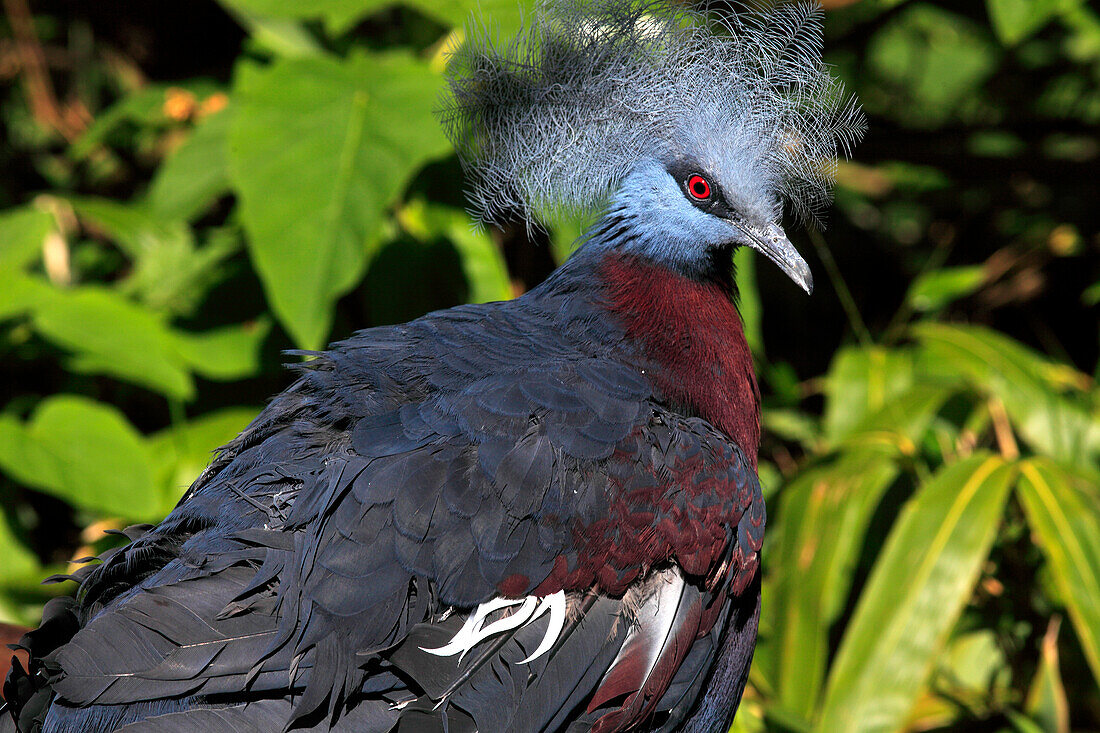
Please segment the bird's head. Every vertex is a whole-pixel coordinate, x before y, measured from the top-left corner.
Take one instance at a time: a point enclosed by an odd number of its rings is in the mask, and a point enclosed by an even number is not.
[[[602,237],[593,237],[593,244],[619,248],[694,275],[727,265],[735,247],[746,246],[762,252],[808,293],[813,289],[810,270],[780,226],[785,207],[809,219],[829,200],[837,157],[862,136],[863,113],[821,63],[821,10],[810,3],[782,3],[761,12],[717,15],[632,0],[547,0],[517,39],[501,50],[494,47],[487,34],[470,31],[471,40],[451,63],[451,97],[443,112],[444,122],[472,179],[471,201],[482,221],[521,216],[529,221],[567,211],[604,210]]]

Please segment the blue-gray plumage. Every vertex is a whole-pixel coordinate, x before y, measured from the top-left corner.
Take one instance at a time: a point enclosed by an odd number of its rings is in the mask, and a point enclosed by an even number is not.
[[[737,246],[759,249],[809,292],[810,272],[777,223],[784,201],[807,211],[825,193],[836,148],[858,138],[862,118],[820,66],[819,13],[803,5],[782,5],[757,18],[712,20],[621,0],[547,3],[518,43],[499,53],[477,35],[456,60],[444,119],[473,180],[472,199],[481,217],[535,216],[560,206],[601,210],[581,249],[543,284],[514,301],[453,308],[402,325],[365,330],[296,367],[298,379],[219,455],[161,524],[127,530],[131,543],[76,574],[78,595],[49,603],[41,627],[24,637],[32,673],[15,668],[5,688],[18,730],[139,732],[211,730],[498,731],[725,730],[740,700],[755,645],[765,511],[755,468],[759,437],[759,393],[734,300],[730,257]]]

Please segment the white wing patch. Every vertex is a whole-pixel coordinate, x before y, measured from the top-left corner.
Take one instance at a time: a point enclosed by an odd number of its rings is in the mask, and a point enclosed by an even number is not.
[[[492,636],[528,625],[547,613],[551,614],[547,630],[540,644],[533,653],[520,663],[528,663],[550,650],[564,628],[566,613],[565,594],[563,590],[541,598],[530,596],[520,599],[495,598],[478,606],[450,642],[442,647],[431,649],[421,647],[422,651],[439,656],[460,655],[460,659],[473,648]],[[519,606],[513,613],[486,624],[488,617],[496,611]]]

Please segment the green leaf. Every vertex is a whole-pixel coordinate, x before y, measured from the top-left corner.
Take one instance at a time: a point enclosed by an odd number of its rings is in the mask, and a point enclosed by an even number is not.
[[[20,273],[3,273],[3,287],[0,287],[0,319],[6,319],[24,315],[33,311],[37,305],[49,297],[55,292],[53,287],[45,281],[37,277],[26,276]]]
[[[1031,718],[1039,723],[1044,733],[1069,733],[1069,703],[1059,667],[1058,636],[1062,617],[1056,617],[1051,619],[1042,643],[1038,669],[1028,694],[1025,709]]]
[[[521,7],[532,3],[519,0],[461,0],[446,2],[435,0],[313,0],[307,3],[290,3],[279,0],[219,0],[227,7],[233,10],[274,18],[321,19],[330,35],[338,35],[348,30],[358,21],[382,9],[398,5],[406,5],[453,26],[461,26],[468,18],[472,11],[483,17],[492,19],[494,26],[506,33],[519,25]]]
[[[839,444],[844,447],[857,446],[878,446],[891,454],[898,452],[908,457],[916,455],[918,446],[939,410],[952,394],[952,390],[940,385],[917,383],[908,389],[895,395],[878,409],[867,414],[854,424]]]
[[[865,416],[880,410],[896,397],[912,387],[914,380],[914,373],[911,353],[906,350],[872,346],[868,347],[846,347],[837,352],[825,381],[825,394],[824,433],[829,442],[838,441],[852,431]]]
[[[913,283],[907,295],[907,300],[913,309],[922,312],[932,312],[940,310],[951,303],[976,291],[986,280],[983,266],[968,266],[938,269],[924,274]]]
[[[62,469],[51,454],[37,441],[31,438],[22,422],[10,415],[0,414],[0,469],[20,483],[30,486],[61,486],[65,481]]]
[[[262,318],[254,322],[220,328],[200,333],[175,332],[175,345],[180,355],[193,371],[209,379],[220,381],[233,381],[256,375],[260,370],[260,352],[263,342],[270,330],[270,319]]]
[[[107,374],[148,388],[174,398],[188,400],[194,395],[194,384],[177,349],[173,333],[157,315],[132,303],[113,291],[89,286],[69,291],[41,291],[47,297],[36,305],[32,322],[36,330],[53,343],[76,352],[71,367],[80,372]]]
[[[1035,539],[1048,560],[1054,581],[1067,605],[1067,609],[1083,651],[1096,679],[1100,682],[1100,506],[1094,494],[1076,486],[1092,486],[1092,481],[1078,476],[1046,458],[1036,458],[1021,464],[1021,479],[1017,491]]]
[[[756,282],[756,253],[748,247],[737,247],[734,256],[735,275],[738,294],[738,310],[743,323],[744,332],[751,351],[756,358],[762,360],[764,356],[764,349],[762,325],[762,304]]]
[[[229,9],[244,12],[253,15],[275,18],[322,19],[330,34],[337,34],[347,29],[360,19],[384,7],[395,4],[395,0],[311,0],[307,3],[285,2],[281,0],[219,0]]]
[[[138,298],[155,310],[179,314],[190,312],[200,300],[212,269],[236,248],[196,250],[192,231],[182,219],[164,218],[146,204],[128,204],[106,199],[74,198],[70,202],[80,217],[103,231],[135,264],[133,271],[121,284],[120,291]]]
[[[161,514],[167,513],[176,504],[180,497],[212,460],[216,451],[236,437],[259,412],[259,408],[245,407],[230,407],[210,412],[180,425],[159,432],[149,437],[148,444],[155,472],[159,478],[157,484],[163,487]]]
[[[1082,377],[1070,367],[1052,362],[1005,336],[982,327],[923,323],[913,326],[913,332],[925,348],[924,360],[940,371],[953,371],[970,382],[974,389],[996,396],[1002,401],[1015,429],[1039,452],[1094,472],[1100,455],[1100,418],[1082,401],[1072,400],[1060,393],[1064,388],[1082,382]]]
[[[9,588],[17,589],[38,581],[42,574],[42,569],[34,553],[17,538],[11,527],[11,513],[0,504],[0,558],[3,558],[4,570],[0,577],[0,623],[11,623],[20,624],[28,621],[21,612],[20,604],[13,598],[9,599],[5,590]],[[0,442],[6,439],[3,431],[0,427]],[[4,417],[0,415],[0,425]],[[5,449],[0,446],[0,454]]]
[[[5,276],[9,273],[20,271],[41,257],[45,239],[55,228],[53,217],[48,212],[29,207],[20,207],[0,212],[0,275]]]
[[[377,245],[383,211],[401,192],[420,165],[450,150],[433,116],[439,81],[426,64],[401,51],[368,55],[356,52],[344,61],[326,58],[279,59],[266,69],[242,64],[237,75],[235,99],[238,104],[230,128],[230,171],[241,202],[241,213],[252,257],[276,316],[299,345],[306,348],[321,348],[330,328],[334,301],[360,280],[372,249]]]
[[[189,221],[203,213],[219,198],[229,191],[228,153],[227,142],[231,111],[223,110],[204,117],[194,128],[187,139],[162,162],[147,194],[147,203],[158,218],[176,221]]]
[[[226,0],[223,4],[247,32],[256,45],[276,55],[294,58],[320,56],[326,52],[314,36],[302,23],[290,18],[280,18],[257,14],[242,7],[246,3],[238,3],[233,0]]]
[[[76,160],[82,160],[101,145],[107,143],[109,137],[125,122],[131,122],[144,126],[164,125],[177,122],[165,114],[165,102],[171,90],[180,89],[187,91],[200,99],[220,91],[217,84],[208,80],[199,79],[183,81],[169,85],[153,84],[147,85],[129,94],[114,104],[106,111],[96,115],[94,121],[69,150],[69,155]]]
[[[815,731],[882,732],[896,731],[907,716],[971,593],[994,540],[1015,469],[996,455],[978,454],[940,470],[906,505],[877,560],[845,634],[830,673],[825,700]]]
[[[484,228],[476,228],[466,211],[440,205],[428,204],[418,200],[403,208],[398,217],[404,230],[422,242],[428,242],[439,237],[444,237],[453,245],[459,256],[469,290],[467,301],[473,303],[479,303],[511,299],[512,289],[508,271],[503,255]]]
[[[926,3],[913,3],[895,15],[877,31],[868,43],[866,56],[868,68],[885,82],[884,86],[892,91],[899,90],[905,94],[883,111],[917,124],[937,125],[956,114],[961,103],[967,96],[977,92],[985,81],[997,68],[999,50],[988,37],[986,29],[959,15]]]
[[[987,0],[986,4],[991,24],[1000,40],[1006,45],[1015,45],[1036,32],[1051,20],[1059,11],[1063,0]]]
[[[821,693],[829,650],[829,629],[844,606],[863,539],[880,498],[899,473],[893,461],[883,455],[864,450],[845,453],[835,461],[803,471],[782,493],[778,525],[769,532],[781,540],[769,555],[777,574],[768,607],[775,614],[772,626],[776,644],[775,675],[780,705],[808,719],[815,709]]]
[[[48,398],[40,403],[28,425],[20,426],[7,419],[1,423],[7,449],[0,450],[0,466],[18,480],[59,497],[73,505],[101,516],[107,515],[146,520],[156,518],[162,504],[153,478],[152,462],[141,435],[115,408],[83,397],[61,395]],[[14,465],[22,458],[10,455],[11,443],[31,456],[31,467]]]
[[[34,552],[21,541],[13,530],[13,512],[7,507],[0,505],[0,556],[4,563],[4,571],[0,576],[0,586],[19,582],[38,573],[42,569]],[[22,426],[8,416],[0,415],[0,469],[4,466],[11,455],[12,443],[15,439],[13,429],[22,431]],[[13,622],[12,618],[5,616],[0,605],[0,622]]]

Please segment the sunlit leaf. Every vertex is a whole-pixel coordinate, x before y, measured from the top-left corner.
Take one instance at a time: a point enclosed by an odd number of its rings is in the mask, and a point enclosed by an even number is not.
[[[440,237],[447,239],[458,253],[469,290],[467,301],[477,303],[510,299],[512,295],[511,283],[502,252],[484,229],[476,229],[467,213],[459,209],[437,205],[425,205],[423,201],[417,201],[403,208],[399,214],[401,225],[408,232],[424,243]]]
[[[867,415],[883,408],[894,398],[910,388],[914,378],[911,354],[907,350],[873,347],[846,347],[837,352],[825,381],[825,395],[824,434],[828,440],[835,441],[844,437]]]
[[[39,303],[50,297],[53,292],[53,287],[47,282],[42,279],[15,272],[2,273],[4,281],[4,286],[0,288],[0,319],[5,319],[25,315],[33,311]]]
[[[155,472],[159,478],[157,485],[163,487],[161,513],[167,513],[190,485],[213,459],[215,452],[238,435],[258,413],[258,408],[242,407],[231,407],[210,412],[180,425],[163,430],[149,437],[148,444]]]
[[[278,0],[219,0],[227,7],[257,15],[278,18],[321,19],[329,33],[337,35],[346,31],[357,21],[383,9],[397,5],[410,6],[436,19],[449,24],[459,26],[463,24],[471,11],[479,12],[506,30],[518,26],[520,7],[525,4],[530,5],[526,0],[458,0],[446,2],[435,0],[313,0],[307,3],[289,3]]]
[[[1003,403],[1017,430],[1038,451],[1095,472],[1100,449],[1100,416],[1090,411],[1087,406],[1062,394],[1060,388],[1066,381],[1065,366],[1054,364],[1010,338],[981,327],[924,323],[914,326],[914,333],[926,348],[928,361],[939,371],[952,370],[969,381],[974,388],[997,396]]]
[[[894,16],[874,34],[867,46],[867,65],[893,89],[901,93],[901,99],[883,110],[908,122],[925,125],[939,124],[956,114],[960,101],[977,90],[996,69],[999,49],[988,39],[986,30],[963,16],[926,3],[913,3]]]
[[[1047,458],[1035,458],[1021,464],[1021,479],[1017,490],[1035,539],[1049,562],[1053,578],[1064,600],[1082,649],[1096,679],[1100,681],[1100,506],[1095,495],[1079,488],[1076,484],[1091,485],[1091,480],[1083,480]]]
[[[929,272],[915,280],[907,295],[907,300],[914,309],[922,312],[937,311],[954,301],[971,294],[981,286],[985,280],[984,268],[980,266],[945,268]]]
[[[142,437],[116,408],[83,397],[61,395],[48,398],[40,403],[30,421],[24,427],[6,419],[1,423],[5,447],[0,452],[0,467],[18,480],[52,494],[95,514],[145,520],[155,518],[160,505],[154,483],[152,463]],[[8,453],[13,445],[33,458],[34,470],[13,464],[25,459]]]
[[[227,381],[241,379],[256,374],[260,369],[260,349],[270,329],[270,319],[262,318],[255,322],[220,328],[198,333],[178,331],[174,333],[176,350],[194,372],[212,380]]]
[[[148,191],[147,199],[150,209],[161,219],[187,221],[202,213],[215,201],[229,190],[227,137],[231,110],[223,110],[204,117],[194,128],[187,139],[160,165]]]
[[[35,329],[52,342],[75,353],[70,365],[78,371],[106,374],[140,385],[178,399],[190,399],[194,391],[193,381],[175,345],[173,335],[162,319],[110,290],[87,286],[71,291],[53,291],[34,308],[33,321]]]
[[[432,114],[437,102],[439,78],[424,64],[403,51],[369,55],[356,52],[344,60],[325,58],[280,59],[264,69],[246,63],[239,68],[235,85],[235,108],[230,130],[230,166],[252,257],[274,312],[298,344],[309,349],[322,346],[330,328],[334,301],[361,278],[371,250],[376,245],[384,208],[394,200],[420,165],[450,150]]]
[[[859,733],[896,731],[908,714],[970,595],[993,541],[1003,511],[1014,469],[999,457],[981,453],[942,469],[905,506],[877,559],[830,671],[825,701],[815,731]]]
[[[773,639],[776,646],[775,677],[781,705],[808,720],[817,706],[824,680],[829,649],[828,631],[846,601],[859,551],[878,501],[897,476],[897,468],[888,456],[866,450],[846,452],[833,462],[804,471],[782,492],[778,526],[771,526],[769,540],[779,537],[779,545],[769,543],[766,553],[777,574],[767,608],[773,615]]]
[[[55,227],[52,215],[47,212],[28,207],[21,207],[0,212],[0,276],[20,270],[41,257],[44,242],[47,236]]]
[[[1028,694],[1025,708],[1030,717],[1039,723],[1045,733],[1070,733],[1069,705],[1060,670],[1058,646],[1058,635],[1061,619],[1059,617],[1052,620],[1043,639],[1038,669]]]
[[[763,316],[763,308],[756,282],[756,270],[757,254],[748,247],[739,247],[734,253],[735,276],[738,295],[738,310],[743,323],[746,340],[752,352],[757,359],[764,359],[764,350],[762,320]]]
[[[932,384],[918,383],[893,397],[876,410],[868,413],[851,428],[839,444],[845,448],[853,446],[868,447],[878,447],[892,454],[898,453],[911,458],[917,453],[920,444],[939,410],[951,395],[953,390],[943,386]]]
[[[1055,16],[1060,10],[1063,4],[1062,0],[986,0],[987,10],[993,28],[1002,42],[1008,45],[1015,45],[1038,30]]]

